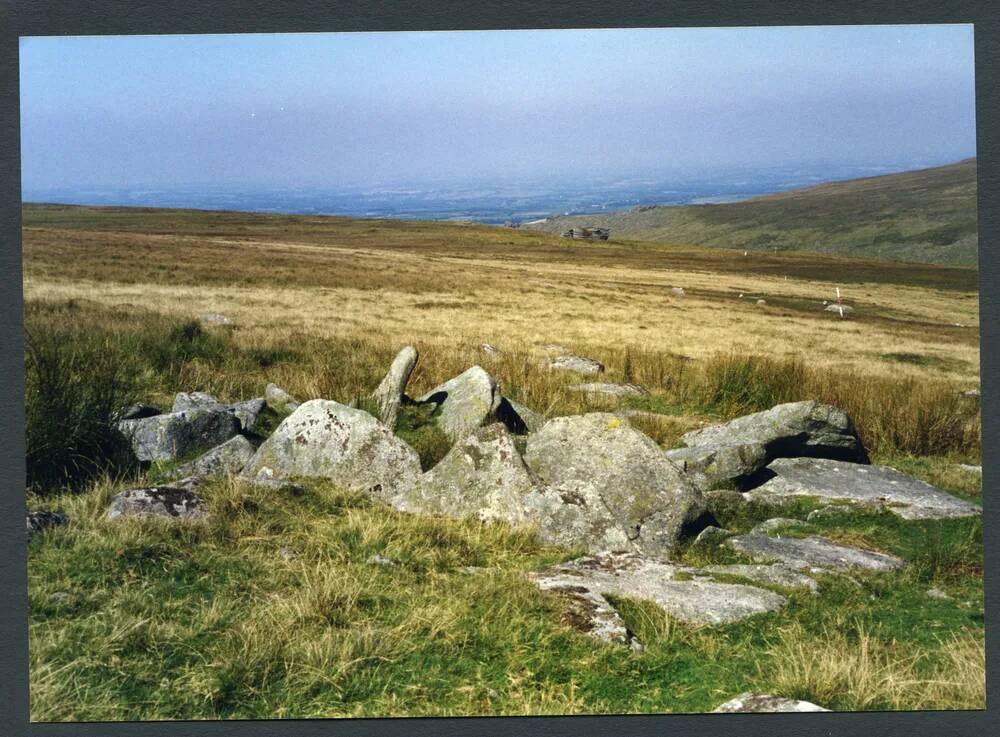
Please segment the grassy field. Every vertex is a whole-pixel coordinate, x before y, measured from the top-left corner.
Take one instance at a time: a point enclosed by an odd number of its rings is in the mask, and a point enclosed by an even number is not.
[[[557,217],[533,227],[556,234],[572,227],[610,227],[614,238],[691,243],[707,246],[758,251],[807,251],[874,258],[975,265],[978,261],[976,159],[969,159],[948,166],[832,183],[755,198],[741,202],[710,205],[648,207],[597,215]]]
[[[572,243],[550,235],[474,225],[27,205],[24,210],[24,284],[29,351],[29,469],[38,468],[28,507],[65,509],[72,525],[36,537],[29,546],[31,712],[33,720],[206,718],[705,711],[747,689],[809,699],[833,709],[982,708],[984,701],[982,530],[978,520],[915,523],[859,513],[818,521],[817,533],[902,555],[911,563],[904,575],[825,578],[822,596],[793,593],[785,610],[726,627],[687,628],[642,601],[618,604],[646,647],[642,654],[597,644],[568,625],[560,599],[536,591],[523,572],[577,552],[539,546],[528,530],[400,514],[324,484],[309,483],[301,496],[275,496],[222,478],[204,491],[212,518],[204,525],[109,524],[102,516],[112,493],[151,480],[156,471],[84,464],[75,455],[90,426],[87,414],[56,432],[50,419],[83,402],[95,408],[138,398],[168,407],[175,391],[207,390],[226,400],[259,396],[271,380],[301,398],[362,398],[376,386],[397,349],[412,342],[422,355],[410,383],[414,395],[478,362],[499,379],[505,394],[551,416],[600,409],[641,410],[630,421],[667,448],[689,429],[785,401],[817,397],[850,411],[875,462],[884,462],[978,502],[980,480],[956,464],[980,462],[978,401],[959,392],[979,385],[977,273],[973,269],[787,253],[753,255],[654,242]],[[581,379],[541,367],[552,343],[607,364],[606,380],[642,383],[650,397],[608,401],[565,389]],[[429,468],[448,448],[439,436],[407,417],[402,431]],[[714,510],[731,530],[747,530],[768,512]],[[822,310],[838,285],[856,312],[847,320]],[[688,546],[677,555],[693,565],[721,559],[722,551]],[[233,328],[199,328],[193,318],[211,310],[231,317]],[[53,473],[51,458],[66,457],[71,474]],[[367,563],[376,552],[399,562],[393,567]],[[480,352],[483,341],[503,349],[499,357]],[[927,597],[931,586],[945,591],[949,599]]]

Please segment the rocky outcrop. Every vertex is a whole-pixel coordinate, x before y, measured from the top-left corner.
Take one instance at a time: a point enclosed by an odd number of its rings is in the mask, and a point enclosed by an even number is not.
[[[691,579],[698,569],[674,565],[662,560],[625,552],[604,552],[595,555],[583,557],[530,574],[531,579],[543,590],[557,592],[575,603],[578,611],[593,610],[595,617],[590,621],[580,621],[578,628],[600,639],[624,644],[628,639],[607,612],[615,610],[604,597],[609,594],[629,597],[654,602],[674,618],[691,624],[706,625],[731,623],[755,615],[777,610],[783,606],[787,599],[776,593],[748,585]]]
[[[688,475],[699,488],[706,491],[720,484],[728,483],[752,475],[763,467],[768,461],[768,453],[765,445],[761,443],[749,442],[734,445],[716,444],[698,445],[690,447],[673,449],[666,451],[666,457]]]
[[[224,404],[211,394],[200,392],[194,392],[186,393],[183,392],[176,394],[171,412],[179,412],[199,409],[231,412],[239,421],[242,431],[248,432],[253,430],[259,413],[263,410],[265,403],[263,399],[253,399],[231,404]]]
[[[300,402],[294,397],[283,389],[273,383],[269,383],[266,388],[264,398],[266,406],[279,414],[291,414],[300,406]]]
[[[170,486],[158,486],[124,491],[114,496],[107,513],[107,519],[112,520],[131,517],[191,521],[200,520],[207,517],[203,501],[189,490]]]
[[[328,479],[344,488],[362,491],[375,498],[387,501],[411,487],[420,475],[420,463],[417,453],[383,424],[366,412],[330,400],[312,400],[304,403],[282,422],[270,437],[261,445],[242,473],[249,478],[272,478],[315,477]]]
[[[784,458],[773,461],[766,468],[776,476],[748,493],[751,498],[762,501],[798,496],[816,497],[826,501],[847,502],[864,506],[883,508],[904,519],[934,519],[972,516],[981,514],[981,508],[889,467],[857,464],[816,458]]]
[[[474,366],[461,374],[438,386],[419,398],[419,402],[436,404],[439,408],[437,423],[448,438],[454,442],[493,419],[501,400],[499,389],[496,380],[480,366]]]
[[[602,373],[606,370],[604,364],[594,359],[577,356],[564,355],[552,359],[549,364],[550,369],[571,371],[583,374],[595,374]]]
[[[397,354],[392,362],[388,372],[374,392],[373,397],[379,409],[379,420],[389,428],[394,428],[398,417],[399,409],[404,397],[406,385],[418,359],[418,352],[413,346],[406,346]]]
[[[224,409],[193,409],[138,419],[123,420],[119,424],[119,429],[131,442],[134,453],[139,460],[146,461],[173,460],[222,443],[238,434],[241,428],[239,422],[232,412]]]
[[[535,492],[537,482],[523,461],[514,444],[512,437],[503,424],[495,423],[488,426],[477,428],[461,439],[436,466],[427,472],[410,488],[394,499],[394,506],[403,510],[460,517],[473,516],[483,520],[499,519],[515,524],[525,524],[534,521],[526,504],[525,497]]]
[[[543,483],[588,512],[589,527],[577,532],[588,549],[634,550],[653,555],[665,555],[674,547],[686,525],[693,522],[703,514],[705,507],[701,494],[664,455],[662,451],[652,440],[612,414],[594,413],[586,415],[551,419],[543,428],[529,436],[525,457],[526,463]]]
[[[887,572],[901,569],[906,565],[903,560],[888,554],[837,544],[825,538],[816,536],[801,538],[771,536],[760,531],[730,538],[724,544],[758,562],[778,562],[797,570],[824,570],[844,571],[852,569],[861,569],[879,572]]]
[[[726,446],[756,444],[764,445],[769,459],[784,457],[819,457],[867,463],[868,457],[851,419],[843,410],[813,400],[778,405],[768,410],[737,418],[729,422],[688,433],[681,437],[686,446]]]
[[[243,435],[238,435],[211,450],[194,460],[175,469],[174,474],[177,478],[213,476],[220,475],[234,475],[239,473],[246,465],[256,452],[253,446]]]

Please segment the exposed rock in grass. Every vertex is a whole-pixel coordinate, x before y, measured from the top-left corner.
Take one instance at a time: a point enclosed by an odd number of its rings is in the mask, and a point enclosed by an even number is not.
[[[162,518],[168,520],[187,520],[192,521],[205,518],[208,514],[203,508],[203,501],[193,493],[185,489],[168,486],[159,486],[124,491],[114,496],[107,513],[107,518],[111,520],[127,517]]]
[[[196,459],[177,468],[174,475],[178,477],[227,475],[239,473],[246,465],[256,452],[253,446],[243,435],[237,435],[224,443],[212,449]]]
[[[925,592],[928,597],[939,600],[951,600],[952,597],[940,589],[935,587],[932,587]]]
[[[777,610],[786,602],[785,598],[779,594],[752,586],[688,579],[698,570],[671,564],[658,559],[644,557],[633,553],[603,552],[595,555],[583,557],[530,574],[532,579],[541,589],[555,591],[580,602],[581,608],[591,604],[603,618],[591,622],[591,628],[579,627],[600,639],[623,642],[620,636],[614,639],[604,636],[600,624],[608,618],[604,613],[610,608],[604,595],[617,595],[655,602],[675,619],[692,624],[727,624],[753,615]]]
[[[420,462],[416,452],[369,413],[329,400],[312,400],[304,403],[282,422],[274,432],[260,447],[243,471],[243,475],[253,479],[308,477],[326,478],[346,488],[365,492],[375,498],[388,501],[411,486],[420,475]]]
[[[552,359],[549,364],[552,369],[572,371],[583,374],[595,374],[602,373],[606,370],[604,364],[594,359],[576,356],[564,355]]]
[[[732,564],[728,565],[712,565],[701,569],[703,573],[712,574],[722,574],[736,576],[760,583],[775,585],[793,589],[803,588],[817,593],[819,587],[817,582],[809,576],[780,564],[765,565],[761,564]]]
[[[300,406],[300,402],[290,394],[273,383],[269,383],[265,390],[265,402],[268,407],[280,414],[289,414],[293,412]]]
[[[725,544],[759,562],[779,562],[795,569],[828,569],[842,571],[857,568],[880,572],[897,570],[906,566],[904,561],[892,555],[837,544],[823,537],[813,536],[804,538],[776,537],[760,533],[752,533],[727,539]]]
[[[400,350],[393,360],[388,372],[374,392],[373,397],[379,409],[379,418],[381,422],[391,429],[395,427],[407,383],[418,359],[418,352],[413,346],[407,346]]]
[[[367,559],[367,564],[376,565],[391,567],[398,565],[398,561],[380,554],[374,554]]]
[[[28,513],[26,519],[27,538],[30,542],[34,534],[56,527],[65,525],[69,523],[69,519],[68,515],[60,511],[39,510]]]
[[[763,694],[745,693],[718,706],[712,713],[746,713],[781,712],[785,713],[798,712],[828,712],[829,710],[810,702]]]
[[[441,409],[437,419],[438,425],[447,436],[454,442],[481,426],[493,417],[501,401],[498,384],[492,376],[479,366],[474,366],[461,374],[438,386],[419,398],[420,402],[437,404]]]
[[[617,397],[646,396],[650,393],[643,387],[636,384],[621,384],[597,382],[567,386],[567,390],[577,392],[581,392],[591,394],[602,394]]]
[[[849,305],[843,304],[831,303],[825,307],[825,311],[834,313],[847,315],[854,312],[854,308]]]
[[[761,298],[761,299],[756,300],[756,304],[762,306],[767,304],[766,300]]]
[[[241,425],[234,414],[224,409],[194,409],[145,418],[124,420],[119,423],[119,429],[131,442],[133,450],[137,458],[144,461],[171,460],[223,443],[239,433]]]
[[[686,525],[694,521],[705,512],[704,500],[699,492],[664,455],[662,450],[649,438],[612,414],[593,413],[581,416],[554,418],[538,431],[529,436],[525,458],[527,464],[544,483],[596,513],[600,509],[602,518],[612,520],[614,524],[610,529],[596,529],[586,548],[593,549],[601,543],[606,549],[632,549],[649,554],[667,554],[675,545]]]
[[[686,293],[683,287],[672,287],[670,291],[675,295],[682,296]]]
[[[961,392],[962,396],[970,398],[980,398],[981,394],[980,389],[974,388]]]
[[[723,446],[755,444],[764,445],[769,459],[788,457],[819,457],[867,463],[868,457],[850,417],[842,410],[813,400],[778,405],[768,410],[740,417],[725,423],[690,432],[681,437],[688,447]]]
[[[540,346],[542,350],[548,353],[563,354],[569,353],[570,349],[560,344],[551,343]]]
[[[958,468],[963,471],[971,473],[982,474],[982,465],[958,464]]]
[[[933,519],[974,516],[981,513],[980,507],[888,467],[856,464],[825,459],[809,458],[787,459],[774,460],[767,468],[777,475],[751,492],[753,498],[765,500],[770,497],[795,496],[819,497],[826,500],[843,501],[884,508],[904,519]]]
[[[202,313],[198,315],[198,320],[203,323],[211,325],[215,325],[228,326],[233,324],[233,321],[225,315],[220,313],[209,312],[207,313]]]
[[[766,446],[762,443],[749,442],[734,445],[717,444],[697,445],[690,447],[673,449],[666,451],[666,457],[688,475],[695,484],[703,490],[707,490],[721,483],[728,483],[750,475],[766,465],[768,458]]]
[[[487,343],[484,343],[479,345],[479,350],[484,353],[488,355],[498,356],[503,355],[503,351],[491,344]]]

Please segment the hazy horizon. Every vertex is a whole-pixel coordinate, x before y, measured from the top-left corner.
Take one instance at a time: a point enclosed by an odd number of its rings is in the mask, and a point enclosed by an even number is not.
[[[25,190],[97,187],[362,187],[461,181],[609,181],[650,176],[685,176],[739,169],[785,169],[812,162],[877,171],[937,165],[975,156],[973,31],[971,25],[293,34],[118,37],[41,37],[21,39],[22,184]]]

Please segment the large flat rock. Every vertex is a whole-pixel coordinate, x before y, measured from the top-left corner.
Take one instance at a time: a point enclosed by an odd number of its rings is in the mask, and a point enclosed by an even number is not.
[[[879,572],[893,571],[905,567],[904,561],[892,555],[838,544],[820,536],[813,536],[802,538],[773,536],[758,532],[728,538],[724,544],[758,562],[777,562],[798,570],[827,570],[844,571],[852,569],[861,569]]]
[[[792,589],[806,589],[814,592],[818,591],[818,584],[816,580],[805,574],[781,564],[730,564],[726,565],[711,565],[700,569],[705,574],[718,574],[735,576],[759,583],[774,585]]]
[[[809,496],[835,501],[845,501],[862,505],[882,507],[905,519],[932,519],[973,516],[981,513],[980,507],[945,492],[925,482],[915,479],[892,468],[813,458],[776,459],[766,467],[777,475],[749,493],[752,498],[764,501],[793,496]]]
[[[533,573],[530,578],[542,589],[556,591],[572,599],[579,599],[594,605],[603,602],[597,609],[604,613],[607,595],[618,595],[654,602],[672,616],[684,622],[701,625],[730,623],[758,614],[774,611],[783,606],[786,600],[782,595],[749,585],[687,579],[698,570],[631,553],[617,552],[603,552],[595,555],[583,557]],[[581,628],[598,637],[606,628],[596,622],[592,628]]]

